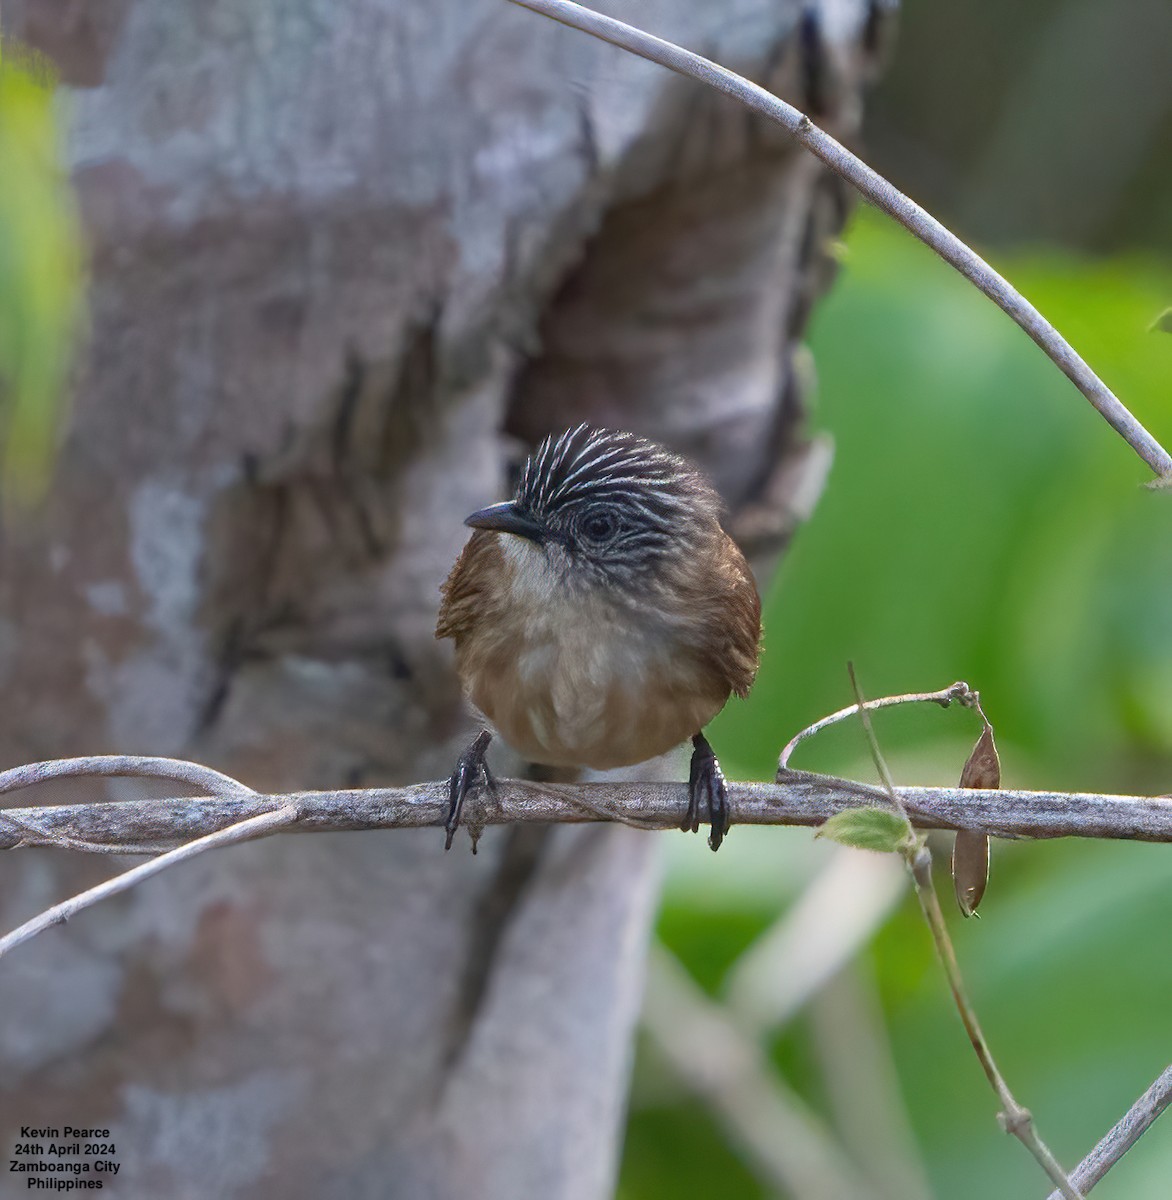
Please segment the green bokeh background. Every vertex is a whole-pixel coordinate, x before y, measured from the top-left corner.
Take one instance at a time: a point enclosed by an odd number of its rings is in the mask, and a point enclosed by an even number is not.
[[[835,462],[822,499],[768,589],[764,667],[752,698],[725,711],[711,735],[733,776],[769,779],[781,744],[797,729],[852,701],[845,663],[853,661],[869,696],[940,688],[961,677],[977,688],[997,728],[1006,786],[1143,793],[1172,791],[1172,494],[1142,488],[1151,473],[1015,325],[923,247],[877,214],[863,210],[848,231],[842,275],[815,317],[811,340],[821,380],[815,427],[835,438]],[[938,853],[938,873],[970,991],[1007,1078],[1062,1162],[1076,1163],[1172,1058],[1172,859],[1165,847],[1072,841],[994,845],[992,882],[977,922],[960,919]],[[872,944],[864,972],[876,976],[901,1088],[934,1194],[956,1198],[1046,1195],[1046,1181],[1026,1152],[995,1125],[996,1108],[949,998],[918,909],[909,898]],[[995,265],[1047,314],[1161,441],[1172,444],[1172,337],[1149,328],[1172,298],[1171,265],[1136,255],[1090,260],[1070,251],[995,253]],[[713,995],[733,961],[785,908],[827,852],[806,830],[735,831],[718,857],[694,840],[673,841],[659,935]],[[627,1200],[702,1194],[751,1198],[770,1194],[736,1158],[704,1112],[677,1092],[645,1044],[641,1046],[620,1193]],[[923,706],[880,714],[877,731],[896,778],[903,783],[955,783],[980,726],[972,714]],[[1163,1200],[1172,1192],[1172,1132],[1157,1125],[1094,1195]],[[802,746],[794,765],[873,779],[861,730],[849,722]],[[801,1017],[771,1045],[780,1072],[818,1111],[823,1088]]]

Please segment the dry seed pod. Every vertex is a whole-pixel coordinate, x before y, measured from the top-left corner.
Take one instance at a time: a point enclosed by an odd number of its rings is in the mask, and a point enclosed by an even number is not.
[[[952,860],[952,869],[956,898],[962,914],[966,917],[974,916],[982,898],[988,881],[990,855],[989,836],[983,832],[972,830],[960,830],[956,832]]]
[[[999,757],[994,740],[992,726],[986,723],[981,735],[963,769],[959,786],[963,788],[984,789],[998,789],[1001,785],[1001,773]]]
[[[952,871],[957,902],[965,918],[974,915],[986,889],[989,873],[990,851],[988,834],[973,830],[961,830],[956,833],[952,862]],[[981,735],[963,769],[960,781],[961,788],[995,789],[1000,787],[1000,764],[991,726],[986,723]]]

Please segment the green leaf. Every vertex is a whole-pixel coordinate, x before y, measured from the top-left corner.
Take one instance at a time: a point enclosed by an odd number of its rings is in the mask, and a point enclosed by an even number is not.
[[[815,836],[828,838],[838,843],[856,848],[888,852],[898,852],[915,834],[902,816],[892,811],[873,807],[862,807],[837,813],[829,819],[820,827]]]

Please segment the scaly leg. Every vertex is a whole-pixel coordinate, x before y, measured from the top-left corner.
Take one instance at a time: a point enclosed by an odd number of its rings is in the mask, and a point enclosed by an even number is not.
[[[483,729],[459,758],[449,782],[449,811],[444,827],[446,832],[445,851],[450,849],[456,832],[459,827],[464,800],[468,792],[484,786],[491,790],[495,789],[495,782],[488,768],[485,755],[492,737],[491,730]],[[474,839],[473,854],[476,849]]]
[[[730,814],[724,777],[717,759],[709,743],[701,732],[692,738],[694,749],[690,766],[689,789],[689,806],[682,828],[696,833],[699,828],[702,799],[710,822],[709,846],[714,851],[718,850],[730,826]]]

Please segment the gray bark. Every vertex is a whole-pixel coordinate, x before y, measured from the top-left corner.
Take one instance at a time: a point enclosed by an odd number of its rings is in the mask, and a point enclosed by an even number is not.
[[[732,527],[764,563],[800,517],[815,459],[799,431],[805,373],[794,364],[807,313],[829,274],[823,244],[845,217],[842,188],[784,139],[724,99],[497,0],[355,0],[351,3],[134,0],[81,16],[24,2],[5,24],[54,55],[71,86],[72,162],[92,250],[91,321],[53,495],[40,520],[7,530],[0,563],[0,765],[87,752],[178,754],[214,764],[267,792],[443,777],[470,729],[445,646],[432,640],[438,585],[464,540],[463,515],[504,492],[509,464],[539,435],[583,419],[629,427],[684,449],[711,471],[733,506]],[[181,867],[21,948],[0,971],[0,1143],[11,1146],[21,1125],[109,1124],[120,1148],[120,1197],[603,1197],[613,1186],[644,948],[655,897],[655,837],[621,827],[487,830],[474,859],[463,840],[445,857],[438,831],[272,838]],[[823,37],[799,36],[799,0],[650,1],[607,8],[729,64],[803,104],[840,136],[853,131],[866,58],[863,3],[822,3]],[[110,860],[28,850],[0,876],[5,928],[112,870]],[[55,790],[57,797],[94,798],[106,784]]]

